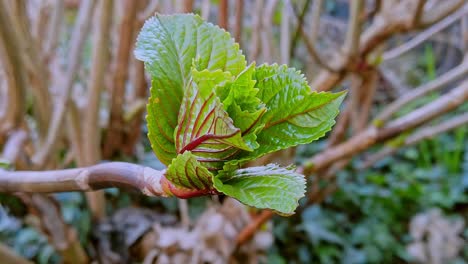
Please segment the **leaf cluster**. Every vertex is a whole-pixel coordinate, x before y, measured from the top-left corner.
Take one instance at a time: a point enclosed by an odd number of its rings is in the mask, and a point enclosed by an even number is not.
[[[297,206],[298,199],[304,195],[305,185],[304,176],[296,173],[292,167],[284,168],[274,165],[241,169],[245,163],[275,151],[311,142],[323,136],[331,129],[345,93],[322,93],[312,92],[303,74],[284,65],[248,65],[238,45],[227,32],[209,23],[204,22],[199,16],[188,14],[179,14],[168,16],[158,15],[147,20],[138,37],[135,52],[136,57],[143,61],[152,81],[151,94],[147,107],[148,136],[153,149],[159,160],[167,166],[163,187],[167,193],[183,198],[209,194],[224,193],[237,199],[246,204],[260,208],[269,208],[283,214],[292,214]]]

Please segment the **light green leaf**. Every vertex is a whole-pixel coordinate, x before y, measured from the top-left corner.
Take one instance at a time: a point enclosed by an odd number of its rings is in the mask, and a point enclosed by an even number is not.
[[[339,107],[345,95],[344,93],[323,93],[311,92],[306,80],[299,72],[285,66],[280,66],[276,65],[263,65],[257,68],[254,78],[257,81],[256,86],[259,90],[258,97],[266,104],[267,111],[261,118],[257,125],[264,125],[263,129],[257,134],[257,140],[260,146],[252,152],[242,154],[238,159],[245,160],[254,159],[268,153],[295,146],[309,143],[325,135],[335,123],[334,119],[339,112]]]
[[[200,190],[210,190],[212,187],[212,173],[198,162],[196,158],[190,151],[187,151],[182,154],[178,155],[172,162],[169,166],[165,174],[166,179],[175,185],[189,189]]]
[[[221,169],[225,161],[226,161],[241,150],[251,151],[251,148],[243,141],[240,129],[234,126],[232,120],[224,109],[219,99],[215,94],[215,90],[218,85],[222,85],[229,75],[219,70],[212,72],[205,71],[201,72],[194,70],[193,79],[187,87],[179,113],[178,124],[174,134],[177,153],[183,153],[186,151],[191,151],[203,165],[212,170]]]
[[[233,119],[235,127],[239,127],[244,134],[251,132],[251,128],[258,122],[261,116],[266,110],[266,109],[263,103],[257,96],[259,89],[254,87],[256,82],[253,78],[255,71],[255,63],[252,63],[243,71],[239,74],[233,82],[217,89],[217,92],[223,103],[225,108],[229,115]]]
[[[235,171],[221,171],[214,179],[214,187],[219,191],[229,196],[233,197],[246,204],[258,208],[266,208],[274,210],[281,214],[286,215],[293,214],[298,205],[298,200],[304,196],[306,183],[304,176],[295,172],[292,168],[282,168],[276,165],[271,164],[263,167],[252,167],[244,169],[240,169]]]
[[[211,70],[221,70],[230,73],[235,76],[239,74],[246,66],[245,58],[234,41],[227,32],[209,23],[204,23],[199,16],[188,14],[180,14],[168,16],[156,16],[146,21],[137,39],[135,55],[138,59],[144,61],[146,70],[151,74],[152,80],[151,96],[149,100],[147,117],[149,136],[153,149],[158,157],[167,166],[177,154],[174,144],[174,131],[177,124],[178,111],[183,97],[184,90],[191,78],[191,67],[193,62],[199,71],[206,69]]]
[[[0,169],[9,169],[11,167],[11,163],[7,160],[3,159],[0,158]]]

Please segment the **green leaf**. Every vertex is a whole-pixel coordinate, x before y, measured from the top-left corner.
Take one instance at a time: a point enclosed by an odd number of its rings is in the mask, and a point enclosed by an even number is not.
[[[2,159],[0,157],[0,169],[7,169],[11,168],[11,164],[8,160]]]
[[[146,21],[138,37],[135,52],[137,59],[144,61],[146,70],[151,74],[152,80],[151,96],[147,108],[148,135],[153,148],[158,158],[167,166],[177,154],[174,143],[174,131],[177,124],[178,111],[182,101],[184,90],[191,78],[191,67],[193,62],[199,71],[206,69],[211,70],[216,70],[220,69],[233,75],[238,75],[246,66],[245,58],[234,41],[227,32],[209,23],[204,23],[199,16],[188,14],[180,14],[168,16],[155,16]]]
[[[165,174],[166,179],[175,185],[189,189],[202,190],[208,190],[212,189],[212,173],[198,162],[196,158],[190,151],[187,151],[182,154],[178,155],[172,162],[169,166]]]
[[[247,133],[251,132],[251,128],[258,122],[261,116],[266,110],[266,109],[263,103],[257,96],[259,89],[254,87],[256,82],[253,78],[255,71],[255,63],[252,63],[243,71],[239,74],[233,82],[217,89],[218,96],[220,97],[229,116],[233,119],[235,126],[240,128],[243,133]]]
[[[263,167],[254,167],[232,171],[221,171],[214,179],[214,187],[219,191],[227,195],[235,198],[245,204],[259,208],[265,208],[272,209],[283,215],[288,215],[293,214],[298,205],[298,200],[304,196],[306,183],[304,176],[295,172],[292,168],[282,168],[276,165],[271,164]]]
[[[241,130],[234,125],[232,120],[224,109],[219,99],[215,93],[216,87],[224,84],[226,79],[231,75],[220,70],[212,72],[206,71],[200,72],[193,70],[193,79],[188,86],[185,93],[179,113],[178,124],[174,136],[177,153],[183,153],[190,150],[204,166],[211,170],[221,169],[225,161],[226,161],[241,150],[251,151],[251,148],[242,140]]]
[[[309,143],[325,135],[335,123],[334,119],[339,112],[339,107],[346,93],[340,93],[312,92],[303,75],[293,69],[284,66],[280,66],[276,65],[263,65],[257,68],[254,77],[256,81],[256,86],[259,90],[258,96],[262,102],[266,104],[267,111],[261,118],[257,126],[264,125],[263,129],[257,134],[257,140],[260,146],[252,152],[242,154],[239,158],[242,160],[249,160],[254,159],[268,153],[295,146]]]

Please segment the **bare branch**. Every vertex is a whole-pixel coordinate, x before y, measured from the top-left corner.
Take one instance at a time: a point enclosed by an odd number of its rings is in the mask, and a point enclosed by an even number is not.
[[[273,34],[272,30],[273,24],[272,20],[276,6],[277,6],[278,0],[271,0],[267,2],[265,8],[264,6],[264,11],[262,15],[262,26],[261,35],[263,60],[270,63],[277,60],[273,56],[277,53],[274,52],[273,39]]]
[[[228,1],[226,0],[220,0],[219,3],[218,23],[218,25],[226,30],[228,30],[228,18],[229,14],[228,5]]]
[[[453,69],[434,80],[419,87],[413,90],[389,105],[376,117],[374,123],[379,124],[384,123],[391,118],[393,114],[409,103],[428,94],[428,93],[436,91],[455,81],[461,79],[459,78],[465,77],[468,72],[468,59],[464,59],[462,63]]]
[[[283,4],[283,10],[281,19],[280,38],[280,54],[281,58],[280,60],[282,64],[289,64],[290,60],[290,55],[291,37],[290,26],[291,28],[290,21],[290,9],[287,5]]]
[[[201,7],[201,15],[204,20],[207,21],[209,20],[211,4],[210,2],[212,1],[208,0],[202,0]]]
[[[304,164],[304,172],[306,175],[326,167],[339,160],[361,152],[371,146],[379,142],[385,141],[405,131],[413,129],[430,120],[454,109],[463,103],[468,99],[468,81],[466,81],[451,91],[432,102],[408,114],[389,123],[386,127],[379,129],[372,125],[362,132],[354,136],[347,141],[333,148],[329,148],[313,157],[309,161]]]
[[[10,134],[6,143],[3,149],[2,158],[8,161],[9,162],[14,163],[17,159],[24,143],[26,142],[27,136],[26,132],[22,130],[17,130],[19,131],[14,131]]]
[[[138,20],[142,23],[152,16],[154,16],[157,11],[160,7],[159,6],[159,1],[157,0],[150,0],[148,4],[145,9],[138,14]]]
[[[434,25],[428,28],[427,30],[423,31],[409,41],[405,42],[404,44],[400,45],[393,49],[385,52],[382,56],[383,61],[391,60],[400,56],[405,53],[432,37],[437,33],[443,30],[457,21],[468,13],[468,5],[465,5],[462,9],[447,17],[442,20]]]
[[[85,118],[83,122],[83,129],[82,138],[84,158],[84,164],[78,164],[81,166],[94,164],[100,160],[100,142],[101,142],[99,121],[101,93],[104,86],[105,71],[109,65],[109,48],[111,43],[110,38],[110,31],[112,19],[113,1],[109,0],[105,0],[100,3],[97,29],[94,33],[93,46],[93,55],[91,70],[91,75],[89,79],[87,101],[86,109],[84,114]]]
[[[120,162],[111,162],[80,168],[50,171],[12,171],[0,170],[0,192],[6,192],[10,193],[14,192],[37,193],[65,192],[70,191],[93,191],[108,188],[116,187],[132,189],[150,196],[166,196],[160,183],[161,178],[163,177],[164,171],[160,171],[147,167],[130,163]]]
[[[243,25],[242,27],[243,22],[244,4],[244,0],[236,0],[235,13],[235,18],[234,37],[236,41],[236,42],[241,43],[242,31]]]
[[[0,244],[0,262],[4,264],[32,264],[34,263],[16,254],[13,249],[2,244]]]
[[[348,56],[354,57],[358,53],[359,49],[359,44],[361,32],[361,28],[362,22],[361,16],[364,5],[364,0],[355,0],[350,2],[350,20],[349,18],[347,33],[343,49]]]
[[[111,97],[110,120],[109,126],[104,146],[103,154],[106,158],[110,157],[121,147],[123,139],[124,124],[123,117],[123,110],[125,94],[125,87],[128,75],[128,69],[134,33],[135,28],[134,25],[137,9],[137,2],[132,0],[126,0],[122,2],[125,12],[119,28],[119,37],[117,49],[117,53],[113,67],[112,76],[112,92]]]
[[[303,25],[292,7],[290,1],[287,1],[287,3],[291,8],[292,17],[297,25],[299,33],[300,33],[303,38],[303,40],[309,53],[317,64],[321,67],[325,69],[329,72],[336,72],[340,69],[336,66],[324,61],[317,52],[314,43],[315,43],[307,34],[304,29]]]
[[[6,123],[1,125],[2,129],[7,130],[19,126],[23,119],[23,115],[25,110],[24,99],[27,82],[26,77],[23,71],[23,62],[21,59],[20,52],[17,48],[21,43],[18,37],[18,32],[14,32],[13,20],[7,10],[6,2],[0,0],[0,56],[3,70],[5,71],[6,78],[7,92],[9,99],[7,104],[9,109],[6,112]]]
[[[423,140],[431,138],[437,135],[454,129],[461,126],[468,124],[468,112],[451,118],[436,125],[424,127],[417,131],[412,134],[405,139],[402,145],[394,146],[388,146],[376,153],[372,154],[372,156],[361,165],[359,169],[363,170],[369,168],[378,161],[382,159],[387,156],[394,154],[401,146],[405,146],[405,147],[413,145]]]
[[[61,30],[60,30],[62,25],[64,9],[65,3],[64,5],[64,0],[56,0],[55,6],[54,6],[51,20],[50,21],[47,35],[47,39],[45,44],[44,49],[46,56],[46,57],[50,57],[56,49],[58,42]]]
[[[253,17],[252,26],[251,45],[249,51],[249,59],[252,61],[258,60],[257,59],[259,53],[260,45],[260,34],[262,25],[261,21],[261,17],[263,6],[263,0],[258,0],[254,2],[256,7],[251,10],[251,16]]]
[[[430,10],[422,14],[422,16],[418,26],[424,27],[428,27],[442,19],[451,13],[462,7],[467,2],[464,0],[444,0],[446,1],[441,1],[441,3],[434,7]]]
[[[59,138],[59,132],[62,125],[67,108],[68,102],[75,76],[81,62],[81,53],[89,28],[92,19],[91,18],[96,1],[88,0],[84,0],[81,4],[77,20],[72,35],[70,54],[68,58],[69,64],[62,88],[62,93],[59,99],[58,105],[54,108],[52,120],[50,124],[46,140],[44,144],[32,158],[33,163],[43,166],[43,165],[51,152],[54,148]]]

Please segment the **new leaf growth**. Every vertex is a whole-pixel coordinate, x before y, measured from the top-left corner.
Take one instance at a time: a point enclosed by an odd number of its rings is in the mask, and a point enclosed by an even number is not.
[[[269,165],[262,167],[240,168],[247,162],[276,151],[311,142],[325,135],[331,128],[345,93],[320,93],[312,92],[304,76],[299,72],[284,65],[263,65],[256,67],[255,63],[248,65],[238,45],[227,32],[203,20],[197,15],[179,14],[168,16],[158,15],[147,20],[138,37],[135,52],[136,57],[144,62],[152,80],[151,95],[147,108],[148,136],[155,154],[168,168],[162,183],[165,193],[183,198],[207,194],[223,193],[251,206],[272,209],[284,215],[292,214],[305,191],[305,177],[295,172],[292,167],[282,168],[276,165]]]

